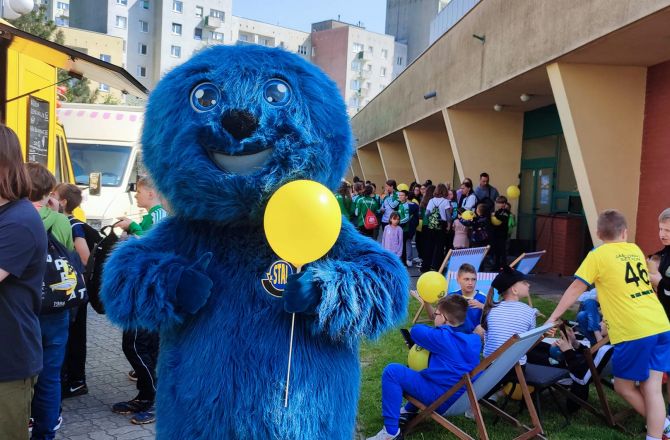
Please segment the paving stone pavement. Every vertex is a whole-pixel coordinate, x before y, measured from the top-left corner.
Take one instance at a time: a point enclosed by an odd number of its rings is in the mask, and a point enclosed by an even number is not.
[[[153,440],[155,436],[155,424],[137,426],[130,423],[130,416],[115,414],[111,412],[112,403],[132,399],[137,393],[135,382],[131,382],[126,375],[130,368],[121,348],[121,331],[112,325],[105,316],[96,314],[89,306],[87,334],[87,382],[89,394],[82,396],[70,398],[63,401],[63,424],[55,438],[59,440]]]

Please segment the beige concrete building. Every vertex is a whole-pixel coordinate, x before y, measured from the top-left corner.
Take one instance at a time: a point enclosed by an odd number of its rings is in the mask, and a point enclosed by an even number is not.
[[[353,115],[363,107],[389,84],[393,78],[396,45],[393,36],[368,31],[361,27],[333,20],[312,24],[312,61],[324,70],[337,84],[345,100],[349,114]],[[407,62],[401,59],[402,64]]]
[[[58,30],[62,32],[65,38],[64,45],[102,60],[121,67],[126,67],[124,63],[125,57],[124,49],[125,43],[122,38],[95,32],[66,27],[59,27]],[[92,92],[98,91],[97,103],[103,103],[110,95],[116,102],[124,102],[125,98],[119,90],[110,88],[107,84],[96,82],[91,79],[90,84]]]
[[[670,101],[670,0],[610,0],[539,0],[531,2],[511,2],[504,0],[482,0],[351,120],[358,148],[350,172],[377,182],[387,178],[457,182],[467,176],[477,181],[481,171],[491,174],[491,183],[503,192],[508,185],[520,185],[522,196],[513,205],[519,219],[517,238],[522,249],[549,248],[547,263],[554,272],[569,272],[593,243],[597,244],[596,221],[599,212],[609,207],[624,211],[629,223],[629,236],[649,252],[659,247],[656,218],[670,201],[658,195],[670,193],[670,180],[665,177],[670,166],[670,124],[666,124]],[[576,257],[560,269],[555,269],[577,248]]]
[[[231,41],[240,43],[257,44],[270,47],[279,47],[292,52],[296,53],[309,61],[311,57],[311,48],[310,33],[270,24],[245,18],[232,16],[232,28]]]

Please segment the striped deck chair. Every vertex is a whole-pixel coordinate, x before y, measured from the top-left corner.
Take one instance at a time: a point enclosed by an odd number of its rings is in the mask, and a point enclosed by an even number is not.
[[[484,247],[461,249],[451,249],[447,254],[439,270],[439,272],[448,277],[449,272],[457,272],[462,264],[468,263],[474,266],[477,271],[489,250],[491,246],[486,246]],[[419,321],[419,318],[422,312],[426,307],[421,299],[421,304],[412,321],[413,324]],[[428,319],[423,321],[430,321],[430,316]],[[448,289],[447,292],[453,291]]]
[[[479,439],[488,440],[489,438],[481,410],[483,406],[507,421],[515,425],[524,432],[515,439],[527,439],[535,437],[545,439],[539,418],[525,380],[523,370],[518,362],[543,336],[554,325],[545,323],[545,325],[519,335],[514,335],[492,354],[480,362],[478,366],[470,372],[464,375],[460,381],[433,402],[421,402],[412,396],[405,394],[407,400],[420,409],[419,414],[410,421],[403,429],[404,434],[409,433],[415,429],[418,424],[430,417],[460,439],[471,440],[475,438],[447,419],[450,417],[463,415],[469,408],[474,415]],[[484,399],[501,381],[512,368],[514,368],[531,421],[532,427],[523,424],[517,419],[496,406],[492,403]],[[442,415],[435,411],[455,393],[464,386],[465,392]]]

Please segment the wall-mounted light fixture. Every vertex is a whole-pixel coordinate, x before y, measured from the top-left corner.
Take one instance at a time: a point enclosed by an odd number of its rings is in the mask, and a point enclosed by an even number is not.
[[[533,97],[535,95],[529,94],[524,93],[520,95],[520,99],[522,102],[526,102],[530,101]]]
[[[499,104],[495,104],[493,107],[494,111],[499,112],[501,112],[503,109],[503,105]]]
[[[436,97],[437,96],[437,92],[436,91],[432,91],[427,93],[423,96],[425,100],[431,99]]]

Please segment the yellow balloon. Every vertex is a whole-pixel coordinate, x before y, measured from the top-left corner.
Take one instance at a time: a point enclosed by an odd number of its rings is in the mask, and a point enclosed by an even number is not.
[[[445,296],[447,287],[447,280],[443,275],[435,271],[429,271],[420,276],[417,282],[417,290],[421,298],[428,303],[435,303],[441,298]]]
[[[508,199],[515,199],[519,198],[520,194],[520,189],[515,185],[509,185],[506,191]]]
[[[495,215],[491,215],[491,223],[496,226],[498,226],[502,224],[502,221],[498,219]]]
[[[415,344],[413,345],[408,354],[408,365],[412,370],[419,371],[424,369],[428,367],[430,355],[431,353],[426,349]]]
[[[397,189],[400,191],[409,191],[409,188],[407,184],[403,183],[397,185]]]
[[[475,218],[475,214],[474,212],[470,210],[465,210],[461,215],[461,216],[464,220],[471,221]]]
[[[318,182],[307,180],[298,180],[286,184],[279,188],[272,196],[268,202],[264,217],[264,228],[266,237],[273,251],[281,258],[297,267],[319,259],[329,251],[336,241],[340,233],[342,217],[337,200],[329,189]]]

